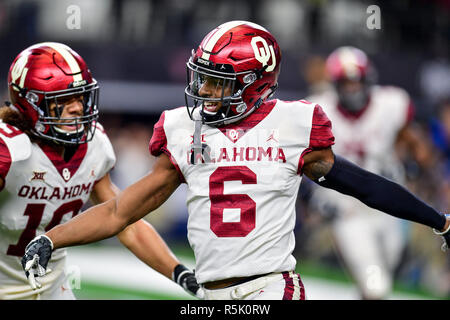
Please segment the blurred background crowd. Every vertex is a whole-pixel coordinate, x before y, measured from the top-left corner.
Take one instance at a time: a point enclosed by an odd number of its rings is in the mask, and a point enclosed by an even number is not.
[[[283,57],[279,86],[275,98],[297,100],[322,90],[330,84],[323,64],[329,53],[338,46],[351,45],[365,50],[377,70],[379,84],[400,86],[410,94],[416,109],[414,124],[432,149],[432,167],[423,170],[409,155],[402,156],[407,178],[407,187],[436,208],[444,212],[450,208],[450,0],[357,1],[353,0],[163,0],[104,0],[100,1],[80,0],[0,0],[0,86],[3,100],[7,100],[6,89],[6,77],[11,62],[20,51],[32,44],[45,41],[58,41],[68,44],[84,58],[100,85],[100,119],[113,143],[117,156],[117,162],[111,176],[119,187],[124,188],[149,171],[153,160],[147,151],[154,124],[163,110],[184,105],[185,65],[191,51],[211,29],[228,20],[249,20],[265,26],[277,39],[282,49]],[[444,255],[439,251],[440,241],[428,228],[415,224],[405,223],[407,244],[395,272],[396,283],[417,290],[424,290],[437,297],[450,297],[450,266],[449,255]],[[305,263],[344,270],[327,231],[325,220],[309,203],[309,190],[306,183],[302,187],[298,198],[297,247],[294,253],[300,264]],[[181,186],[166,204],[148,217],[170,245],[187,245],[186,226],[185,186]],[[367,28],[368,5],[379,5],[381,17],[381,29]],[[77,11],[80,19],[74,24],[73,15]]]

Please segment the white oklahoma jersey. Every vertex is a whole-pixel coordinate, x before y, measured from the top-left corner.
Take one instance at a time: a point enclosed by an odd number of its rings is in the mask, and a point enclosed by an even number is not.
[[[60,288],[65,279],[65,249],[55,249],[48,266],[53,271],[41,279],[42,288],[35,291],[32,290],[28,283],[21,265],[21,261],[26,245],[36,236],[44,233],[53,227],[67,221],[76,215],[87,201],[96,182],[102,178],[115,164],[115,156],[111,144],[100,124],[96,124],[97,129],[92,141],[86,144],[81,144],[69,162],[65,162],[51,147],[31,142],[28,136],[13,126],[0,122],[0,176],[4,179],[5,185],[1,193],[2,198],[0,206],[0,299],[55,298],[55,290],[65,290],[70,288]]]
[[[331,130],[331,123],[318,105],[303,101],[286,102],[279,100],[272,100],[265,103],[238,124],[232,124],[222,127],[202,125],[201,140],[210,148],[209,160],[194,164],[190,163],[195,123],[189,117],[184,107],[165,111],[155,125],[154,133],[150,142],[150,152],[156,156],[162,153],[167,154],[179,172],[181,180],[187,183],[188,229],[188,239],[195,254],[196,266],[196,278],[200,284],[221,279],[295,270],[296,261],[292,254],[295,244],[294,229],[296,217],[295,204],[300,182],[304,155],[311,150],[332,145],[334,140]]]
[[[378,299],[385,298],[390,289],[392,281],[391,272],[398,262],[405,242],[403,221],[368,207],[356,199],[325,188],[315,188],[312,198],[312,203],[323,213],[336,215],[331,224],[334,240],[338,246],[339,252],[366,298]],[[322,106],[334,125],[333,132],[336,138],[336,143],[333,147],[334,152],[370,171],[401,183],[404,181],[403,168],[396,154],[395,143],[400,130],[410,121],[413,113],[410,98],[406,92],[399,88],[388,86],[373,86],[370,93],[370,102],[358,115],[352,116],[339,106],[337,95],[332,91],[308,98]],[[379,280],[375,283],[372,279],[373,274]]]
[[[337,95],[332,89],[320,95],[308,97],[309,101],[320,104],[334,125],[333,132],[338,142],[333,148],[335,153],[341,155],[365,169],[398,181],[402,182],[402,167],[393,149],[399,132],[412,118],[413,111],[410,97],[403,89],[391,86],[372,86],[370,93],[370,100],[367,106],[356,115],[352,115],[338,105]]]

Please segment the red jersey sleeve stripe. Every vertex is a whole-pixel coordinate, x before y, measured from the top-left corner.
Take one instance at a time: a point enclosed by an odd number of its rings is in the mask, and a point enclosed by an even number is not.
[[[0,177],[4,180],[8,173],[12,162],[11,155],[9,150],[5,143],[1,138],[0,141]]]
[[[320,106],[321,105],[316,105],[314,111],[312,121],[312,127],[310,135],[310,140],[309,147],[314,149],[317,148],[325,148],[329,147],[334,144],[335,137],[332,132],[332,124],[328,117]]]
[[[314,151],[316,149],[320,149],[329,147],[334,144],[335,138],[332,132],[332,124],[328,117],[320,106],[316,104],[313,114],[312,122],[312,126],[310,136],[309,147],[304,150],[301,155],[299,161],[297,173],[300,175],[302,174],[302,168],[304,164],[304,156],[310,152]]]
[[[159,120],[154,126],[153,134],[149,144],[149,149],[150,153],[154,156],[158,156],[162,153],[166,154],[176,169],[180,178],[180,182],[184,183],[185,181],[184,177],[175,159],[170,152],[167,147],[167,139],[164,128],[165,112],[163,112]]]
[[[164,129],[165,112],[163,112],[158,121],[154,126],[153,134],[150,141],[149,145],[149,149],[150,153],[154,156],[158,156],[163,152],[163,148],[166,148],[167,144],[167,140]]]
[[[414,119],[415,115],[415,106],[412,100],[410,100],[407,108],[406,117],[405,125],[409,124]]]

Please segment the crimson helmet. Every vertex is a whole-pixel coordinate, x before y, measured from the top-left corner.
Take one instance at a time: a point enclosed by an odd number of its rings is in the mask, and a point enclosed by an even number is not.
[[[52,42],[46,42],[33,45],[23,51],[16,57],[11,66],[8,75],[8,81],[9,93],[12,105],[26,117],[32,125],[31,132],[40,137],[64,144],[75,144],[86,143],[92,139],[96,128],[93,123],[98,117],[97,103],[99,86],[81,56],[64,44]],[[77,95],[83,95],[83,116],[68,118],[62,118],[61,116],[65,101]],[[64,125],[76,127],[74,131],[66,131],[59,128],[62,121]],[[56,114],[50,114],[50,103],[56,103]]]
[[[344,46],[336,49],[329,55],[326,61],[326,70],[330,78],[333,82],[336,88],[338,94],[340,105],[351,112],[357,112],[363,109],[366,105],[369,99],[370,86],[375,82],[375,71],[367,55],[362,50],[349,46]],[[361,83],[360,89],[350,92],[345,90],[344,85],[346,81],[352,81]]]
[[[264,28],[257,24],[245,21],[232,21],[223,24],[214,29],[203,39],[196,51],[193,50],[192,55],[187,63],[187,85],[185,89],[186,106],[190,117],[194,120],[193,113],[199,107],[203,123],[218,126],[238,121],[249,115],[257,108],[270,96],[275,92],[280,71],[281,51],[275,38]],[[221,98],[202,97],[198,92],[207,79],[214,79],[215,84],[222,87],[222,94]],[[221,103],[222,107],[216,112],[212,113],[205,109],[205,102]],[[231,95],[225,95],[225,88],[231,88]]]

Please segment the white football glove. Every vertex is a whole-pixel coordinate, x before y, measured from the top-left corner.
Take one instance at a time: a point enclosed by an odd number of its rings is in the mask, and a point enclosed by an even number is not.
[[[204,293],[203,289],[199,285],[195,277],[195,272],[191,271],[183,265],[179,263],[174,269],[172,276],[172,280],[181,286],[185,291],[194,296],[200,299],[204,299]]]
[[[51,272],[51,270],[47,269],[47,265],[50,259],[52,253],[53,247],[53,243],[46,235],[41,235],[34,238],[27,246],[25,250],[25,253],[21,261],[26,276],[30,285],[33,290],[38,289],[42,287],[38,280],[34,277],[41,277]]]

